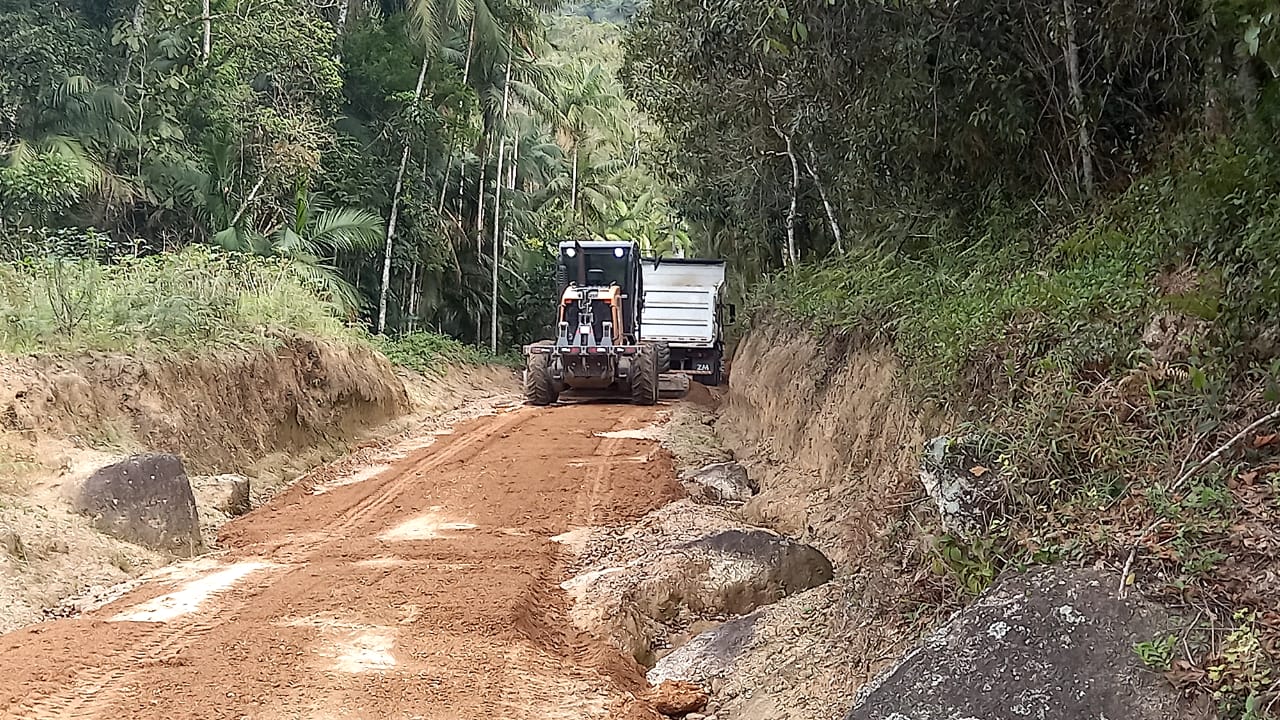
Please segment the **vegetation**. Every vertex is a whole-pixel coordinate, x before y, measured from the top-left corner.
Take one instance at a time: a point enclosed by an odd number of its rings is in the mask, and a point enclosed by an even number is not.
[[[155,349],[180,351],[217,346],[244,346],[277,342],[280,331],[293,330],[318,336],[352,339],[358,336],[338,319],[337,308],[323,300],[324,287],[298,271],[289,261],[218,253],[208,248],[192,247],[184,251],[102,265],[91,259],[48,258],[0,267],[0,352],[12,353]]]
[[[393,339],[382,338],[378,342],[379,348],[394,364],[423,373],[437,372],[446,366],[467,365],[515,364],[511,357],[496,357],[484,350],[437,333],[418,331]]]
[[[668,149],[672,204],[688,224],[699,253],[724,256],[747,285],[737,289],[756,311],[806,322],[816,331],[890,345],[903,362],[909,389],[988,442],[1008,489],[1007,520],[981,539],[939,538],[933,563],[959,599],[981,592],[1004,567],[1041,562],[1110,563],[1145,591],[1237,634],[1190,658],[1181,646],[1169,660],[1170,679],[1214,697],[1225,717],[1271,718],[1279,704],[1280,629],[1271,602],[1277,565],[1256,549],[1280,540],[1276,422],[1280,417],[1280,255],[1274,139],[1280,127],[1279,7],[1268,0],[1142,0],[1130,3],[1066,0],[931,3],[758,0],[713,4],[652,0],[630,23],[623,80],[639,108],[656,121]]]
[[[120,259],[154,257],[196,245],[286,261],[335,317],[393,335],[426,327],[504,349],[545,333],[551,244],[570,236],[611,235],[670,245],[681,237],[637,148],[643,142],[625,118],[631,111],[611,70],[620,62],[617,26],[543,14],[560,3],[517,0],[400,3],[209,0],[172,3],[0,0],[0,21],[12,34],[0,52],[0,260],[17,262],[47,255],[99,261],[108,276]]]

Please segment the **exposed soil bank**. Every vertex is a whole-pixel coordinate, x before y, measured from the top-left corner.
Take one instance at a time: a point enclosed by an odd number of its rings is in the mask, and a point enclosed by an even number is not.
[[[169,452],[181,455],[192,476],[231,473],[248,477],[256,506],[306,472],[357,447],[356,455],[373,461],[390,453],[407,432],[430,430],[475,414],[465,410],[503,401],[515,388],[514,375],[504,367],[448,367],[429,377],[394,369],[380,354],[364,346],[350,346],[293,337],[277,347],[219,351],[201,357],[100,355],[59,358],[44,357],[0,358],[0,632],[91,606],[114,586],[171,560],[168,556],[98,533],[88,519],[72,512],[65,501],[95,470],[136,452]],[[216,502],[199,506],[199,519],[209,547],[228,515]]]
[[[710,665],[722,669],[712,683],[727,717],[762,720],[782,717],[817,720],[842,716],[852,706],[857,690],[886,668],[935,622],[941,591],[928,561],[932,537],[912,511],[922,494],[916,479],[922,446],[942,422],[908,400],[895,358],[885,350],[854,348],[837,338],[821,341],[793,325],[762,322],[737,347],[728,391],[716,430],[761,489],[741,510],[746,520],[809,543],[823,551],[836,565],[837,581],[745,618],[728,654]]]
[[[836,336],[816,340],[805,328],[764,320],[739,345],[717,430],[761,491],[742,508],[745,519],[815,545],[836,565],[836,580],[724,625],[663,659],[649,678],[676,677],[709,683],[722,716],[736,720],[827,720],[844,717],[910,717],[1015,717],[1020,708],[1035,707],[1040,717],[1075,717],[1055,713],[1053,702],[1021,703],[1007,700],[1045,690],[1044,698],[1072,698],[1098,708],[1165,708],[1179,703],[1175,692],[1140,666],[1131,648],[1155,632],[1140,623],[1142,599],[1114,597],[1113,580],[1064,567],[1051,569],[1060,574],[999,577],[1025,605],[1004,603],[996,589],[966,600],[933,566],[944,531],[938,509],[925,491],[922,462],[927,441],[956,429],[940,413],[922,405],[905,388],[900,364],[887,348],[849,343]],[[963,651],[1008,660],[975,686],[971,661],[958,660]],[[1100,658],[1064,654],[1060,642],[1097,649],[1091,632],[1113,639]],[[951,667],[955,671],[940,692],[946,703],[922,691],[908,698],[905,688],[911,678],[929,687]],[[1078,639],[1055,625],[1067,608],[1095,602],[1090,611],[1067,618]],[[957,657],[927,654],[940,638],[951,639]],[[993,644],[1006,626],[1018,629],[1004,649]],[[983,608],[1003,607],[998,617]],[[1141,676],[1143,684],[1122,679]]]
[[[915,478],[924,441],[940,423],[909,403],[901,386],[899,365],[890,353],[880,350],[857,350],[835,340],[822,343],[802,331],[764,324],[747,335],[735,354],[734,373],[718,429],[740,461],[749,466],[762,491],[745,509],[748,518],[820,547],[839,566],[852,570],[887,564],[885,541],[903,530],[906,504],[921,495]],[[901,555],[901,542],[895,542],[894,554]]]
[[[21,358],[0,363],[0,428],[32,442],[42,437],[71,438],[75,444],[112,447],[134,446],[181,455],[197,472],[243,469],[270,453],[304,449],[384,423],[409,409],[407,391],[386,359],[368,347],[324,342],[293,336],[277,347],[219,351],[194,357],[147,357],[95,354],[71,358]]]

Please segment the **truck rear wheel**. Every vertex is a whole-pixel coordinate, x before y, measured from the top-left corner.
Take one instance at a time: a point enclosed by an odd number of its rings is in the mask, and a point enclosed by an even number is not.
[[[658,372],[661,374],[669,373],[671,370],[671,349],[669,344],[665,343],[656,343],[655,347],[657,358]]]
[[[558,398],[558,393],[550,373],[550,356],[543,354],[529,354],[526,358],[526,363],[524,383],[526,400],[529,404],[537,406],[547,406],[553,404]]]
[[[649,345],[643,345],[633,361],[631,372],[631,392],[632,402],[637,405],[650,406],[654,405],[658,402],[659,390],[657,355],[653,347]]]
[[[709,387],[719,387],[723,381],[723,351],[717,350],[711,359],[712,370],[710,375],[695,376],[698,382]]]

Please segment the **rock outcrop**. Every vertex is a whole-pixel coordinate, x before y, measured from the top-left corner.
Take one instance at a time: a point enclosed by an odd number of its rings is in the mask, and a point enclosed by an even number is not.
[[[945,531],[965,538],[982,534],[999,513],[1004,493],[1003,482],[995,462],[984,457],[981,438],[975,437],[954,438],[943,436],[934,439],[927,444],[919,475],[922,484],[937,509]]]
[[[691,497],[713,503],[732,504],[746,503],[760,488],[752,482],[743,466],[735,462],[725,462],[708,465],[682,479]]]
[[[718,613],[745,614],[761,606],[771,604],[787,596],[830,582],[834,573],[830,561],[817,549],[760,529],[730,529],[679,545],[675,551],[689,560],[687,567],[699,571],[685,578],[693,591],[684,600],[693,607]]]
[[[1076,720],[1080,718],[1124,718],[1128,720],[1160,720],[1184,716],[1178,694],[1162,678],[1142,667],[1133,649],[1136,644],[1169,634],[1179,623],[1162,610],[1139,600],[1118,600],[1114,596],[1115,577],[1091,571],[1044,568],[1021,574],[1010,574],[906,655],[899,662],[863,689],[845,720],[958,720],[966,717],[987,720]]]
[[[191,483],[198,507],[214,509],[230,517],[236,517],[247,513],[251,508],[251,499],[250,495],[251,485],[249,478],[239,475],[219,475],[192,478]]]
[[[643,664],[651,664],[668,639],[701,620],[744,614],[793,594],[827,583],[833,576],[832,564],[819,550],[763,530],[728,527],[715,508],[677,503],[685,520],[695,520],[693,526],[717,530],[648,537],[662,543],[657,547],[626,544],[622,555],[608,558],[562,585],[575,599],[573,618],[578,625],[605,638]]]
[[[733,669],[738,658],[748,647],[754,638],[754,627],[762,615],[760,610],[747,615],[730,620],[694,637],[690,641],[661,658],[647,674],[648,681],[655,685],[671,680],[681,680],[705,683],[727,676]]]
[[[154,549],[183,556],[195,555],[204,550],[197,508],[190,482],[181,459],[169,453],[133,456],[115,464],[100,469],[85,481],[71,499],[72,505],[76,511],[89,517],[97,529],[114,537]]]

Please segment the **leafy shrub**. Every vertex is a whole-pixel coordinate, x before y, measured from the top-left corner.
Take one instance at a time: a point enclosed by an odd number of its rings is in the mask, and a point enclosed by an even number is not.
[[[413,332],[395,339],[379,338],[378,344],[383,353],[395,364],[423,373],[435,372],[448,365],[510,364],[511,359],[492,355],[487,351],[440,334],[429,332]]]
[[[147,346],[174,350],[271,342],[277,330],[292,330],[323,337],[359,337],[339,319],[337,308],[321,299],[317,289],[285,261],[229,254],[194,246],[180,253],[142,258],[128,258],[112,264],[57,256],[16,263],[0,263],[0,351],[15,353],[43,351],[124,350]]]

